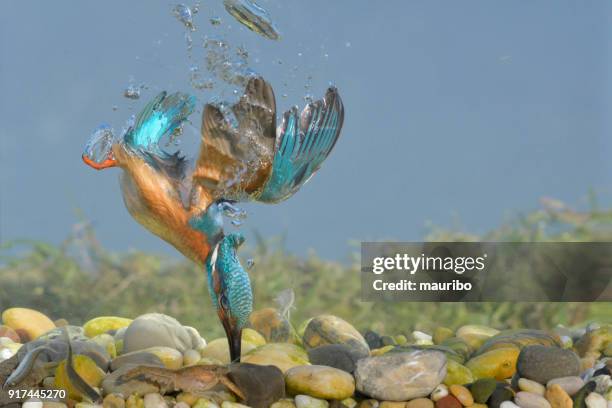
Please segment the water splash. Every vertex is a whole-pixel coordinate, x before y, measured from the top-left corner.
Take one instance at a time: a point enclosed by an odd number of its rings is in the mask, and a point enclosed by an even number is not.
[[[222,24],[222,22],[221,18],[217,17],[211,17],[209,21],[210,21],[211,25],[216,26],[218,26]]]
[[[133,100],[138,100],[140,97],[140,87],[130,84],[124,91],[124,97]]]
[[[187,30],[191,31],[195,31],[195,27],[193,23],[193,15],[194,13],[191,8],[186,5],[181,3],[175,6],[172,11],[175,17],[184,25]]]
[[[249,258],[248,260],[247,258],[247,270],[251,270],[254,267],[255,263],[254,259],[253,258]]]
[[[295,298],[295,294],[292,288],[287,288],[278,293],[274,301],[278,304],[280,314],[287,320],[291,319],[290,318],[290,311],[295,308],[294,306]]]
[[[247,217],[247,211],[237,206],[233,203],[229,201],[221,201],[217,204],[219,209],[225,217],[229,218],[232,225],[236,226],[240,226],[244,221]]]
[[[190,69],[190,82],[191,86],[198,90],[213,89],[214,85],[214,81],[212,79],[203,77],[199,67],[197,66],[192,66]]]
[[[213,75],[226,83],[242,87],[246,85],[250,77],[256,74],[249,66],[248,57],[248,53],[237,51],[235,56],[230,55],[230,46],[226,41],[218,39],[207,39],[204,43],[204,47],[206,51],[205,61],[207,70]]]
[[[112,147],[115,141],[115,135],[113,130],[108,124],[102,124],[93,131],[85,148],[84,154],[91,160],[97,163],[102,163],[108,158],[112,151]]]
[[[281,36],[275,27],[267,11],[255,3],[249,0],[224,0],[224,4],[226,11],[231,15],[239,22],[251,30],[267,38],[274,40],[278,40]]]

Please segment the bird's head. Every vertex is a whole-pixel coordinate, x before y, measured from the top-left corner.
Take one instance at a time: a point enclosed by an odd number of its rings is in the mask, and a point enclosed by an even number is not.
[[[244,236],[238,232],[227,235],[220,241],[212,252],[207,264],[209,287],[212,291],[211,296],[215,308],[225,330],[228,339],[231,360],[237,362],[240,358],[242,329],[246,326],[253,307],[252,291],[248,275],[240,263],[236,253],[237,249],[244,241]]]

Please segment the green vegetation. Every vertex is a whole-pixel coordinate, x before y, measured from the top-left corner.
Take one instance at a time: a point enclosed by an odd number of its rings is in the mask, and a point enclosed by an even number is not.
[[[0,311],[13,306],[30,307],[44,312],[54,319],[65,318],[71,323],[80,324],[92,317],[103,315],[134,317],[142,313],[156,311],[174,316],[184,323],[198,328],[207,339],[223,335],[209,299],[203,270],[187,261],[167,261],[158,255],[135,252],[120,254],[107,251],[100,247],[91,228],[83,224],[74,235],[58,246],[40,242],[14,241],[3,244],[0,261]],[[362,330],[369,328],[388,334],[408,333],[414,329],[429,330],[437,325],[453,327],[468,323],[484,324],[500,328],[530,327],[546,328],[561,324],[569,326],[584,324],[589,321],[603,321],[612,317],[612,303],[365,303],[360,301],[359,256],[355,253],[348,264],[325,261],[312,254],[304,259],[284,252],[279,242],[260,239],[254,245],[241,251],[244,258],[251,257],[256,261],[250,272],[253,282],[256,308],[275,306],[274,297],[284,289],[292,287],[297,297],[289,318],[298,326],[304,319],[320,314],[333,314],[344,318]],[[594,203],[588,212],[578,213],[553,200],[543,200],[543,209],[505,223],[482,237],[452,230],[434,229],[425,239],[439,241],[487,240],[492,241],[612,241],[612,210],[601,210]]]

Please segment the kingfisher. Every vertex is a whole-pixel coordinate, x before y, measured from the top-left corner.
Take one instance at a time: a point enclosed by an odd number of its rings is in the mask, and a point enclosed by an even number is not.
[[[277,203],[290,197],[317,172],[338,141],[344,118],[344,107],[337,89],[330,86],[322,99],[307,104],[301,112],[295,107],[285,112],[277,126],[276,100],[271,85],[261,77],[253,75],[249,78],[242,95],[235,104],[206,103],[202,112],[200,149],[195,160],[189,160],[180,152],[168,153],[160,141],[178,134],[195,109],[197,99],[187,94],[162,92],[151,100],[118,137],[108,125],[99,127],[88,142],[82,157],[85,164],[97,170],[119,167],[122,171],[120,181],[124,204],[134,219],[151,232],[167,242],[206,271],[209,294],[227,336],[231,361],[240,361],[242,329],[246,326],[253,307],[253,296],[249,277],[239,260],[237,253],[245,238],[239,233],[225,234],[223,228],[223,210],[227,204],[249,201]]]

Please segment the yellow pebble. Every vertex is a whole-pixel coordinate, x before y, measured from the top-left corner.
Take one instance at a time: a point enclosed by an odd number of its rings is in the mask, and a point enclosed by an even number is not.
[[[449,387],[450,393],[454,396],[460,401],[463,406],[468,407],[472,406],[474,403],[473,397],[469,390],[465,387],[461,385],[454,384]]]

